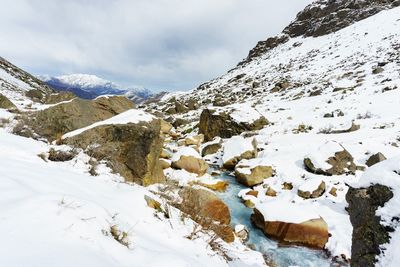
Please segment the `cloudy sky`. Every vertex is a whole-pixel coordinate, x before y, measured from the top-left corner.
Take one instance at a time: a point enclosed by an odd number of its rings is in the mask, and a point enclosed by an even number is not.
[[[94,74],[113,81],[124,86],[141,85],[154,90],[187,90],[224,73],[239,62],[257,42],[280,32],[310,0],[127,0],[0,0],[0,55],[20,67],[36,75],[59,75],[75,73],[85,73]]]

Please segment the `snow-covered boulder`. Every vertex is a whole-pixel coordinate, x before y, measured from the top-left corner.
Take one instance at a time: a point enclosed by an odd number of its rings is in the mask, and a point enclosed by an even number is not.
[[[305,214],[292,221],[281,221],[274,219],[268,219],[263,212],[259,211],[256,206],[251,217],[252,222],[265,233],[265,234],[285,243],[293,243],[315,248],[323,249],[329,238],[328,227],[327,223],[322,218],[318,217],[310,219],[302,219],[302,216],[306,218],[310,215]],[[279,209],[281,213],[284,212],[281,206],[276,207]],[[296,213],[293,210],[285,212]],[[305,213],[308,211],[302,211]]]
[[[252,107],[248,105],[232,105],[232,106],[221,108],[214,108],[213,110],[207,109],[203,110],[200,117],[199,132],[200,133],[204,134],[206,142],[217,136],[224,138],[229,138],[235,135],[239,135],[243,132],[250,131],[259,130],[268,124],[268,120]]]
[[[171,160],[172,161],[172,165],[171,166],[176,169],[183,169],[189,172],[198,174],[200,176],[204,175],[207,172],[208,168],[208,164],[201,157],[198,152],[194,149],[190,147],[181,147],[173,156]]]
[[[126,181],[133,182],[146,186],[151,184],[163,182],[165,179],[162,169],[161,163],[159,159],[163,144],[163,140],[160,135],[160,121],[151,115],[139,110],[132,109],[106,120],[94,123],[88,126],[68,133],[63,136],[62,143],[82,148],[89,151],[91,155],[98,160],[106,160],[115,172],[124,177]]]
[[[340,175],[349,173],[354,174],[357,168],[355,164],[352,156],[343,146],[336,142],[332,141],[327,142],[305,157],[304,162],[306,169],[310,172],[317,174],[328,175]]]
[[[313,198],[317,198],[321,196],[325,193],[326,187],[326,185],[324,181],[320,179],[313,179],[304,183],[298,190],[298,195],[303,198],[306,199]]]
[[[273,176],[274,171],[272,167],[267,164],[264,159],[260,158],[255,158],[257,159],[242,160],[236,165],[235,170],[235,175],[237,180],[242,184],[251,187],[258,184],[262,183],[264,179],[268,178]]]
[[[241,136],[234,136],[224,143],[223,148],[223,155],[222,159],[224,168],[229,169],[233,169],[240,160],[245,159],[251,159],[257,157],[257,144],[255,139],[249,138],[245,138]]]

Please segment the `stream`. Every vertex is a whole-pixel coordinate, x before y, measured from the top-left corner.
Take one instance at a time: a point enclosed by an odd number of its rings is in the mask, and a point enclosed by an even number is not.
[[[249,239],[246,244],[253,244],[256,248],[259,251],[268,257],[272,262],[281,267],[297,266],[306,267],[321,267],[338,266],[333,264],[331,260],[327,257],[323,251],[316,250],[298,246],[280,246],[277,242],[266,237],[262,231],[252,225],[250,218],[253,209],[246,207],[238,196],[240,190],[247,188],[237,182],[234,176],[231,176],[227,173],[223,172],[217,177],[223,180],[229,182],[228,188],[225,192],[217,193],[220,198],[228,205],[231,213],[231,222],[232,226],[240,224],[245,225],[249,232]]]

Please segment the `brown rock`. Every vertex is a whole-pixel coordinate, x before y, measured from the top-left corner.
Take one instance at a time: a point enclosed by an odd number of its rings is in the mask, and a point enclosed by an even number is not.
[[[120,125],[103,125],[85,131],[80,134],[70,138],[64,139],[63,143],[74,146],[80,147],[87,150],[92,156],[98,160],[106,160],[111,168],[122,176],[129,182],[134,182],[145,186],[156,183],[164,182],[165,179],[159,158],[163,144],[163,140],[160,135],[160,121],[155,119],[149,122],[142,122],[135,124],[131,123]],[[93,146],[93,144],[99,144],[99,146]]]
[[[0,95],[0,108],[5,109],[16,109],[16,107],[8,98],[1,94]]]
[[[224,138],[229,138],[235,135],[238,135],[246,131],[260,130],[266,125],[268,124],[268,121],[262,116],[257,120],[251,123],[247,123],[243,122],[239,123],[230,117],[229,112],[221,112],[217,115],[213,110],[205,109],[201,114],[200,118],[199,129],[199,133],[203,133],[206,141],[211,141],[214,137],[218,136]]]
[[[203,159],[194,157],[192,156],[188,156],[182,155],[178,161],[174,161],[171,166],[176,169],[183,169],[189,172],[198,174],[200,176],[204,175],[207,171],[208,169],[208,165]]]
[[[304,199],[317,198],[323,195],[326,189],[326,185],[324,181],[322,181],[318,187],[318,188],[311,192],[307,191],[298,190],[298,195]]]
[[[285,243],[301,245],[307,246],[309,247],[323,249],[329,238],[328,227],[327,223],[321,218],[309,220],[298,224],[294,223],[290,223],[275,221],[265,221],[263,215],[256,209],[254,209],[254,212],[251,217],[252,222],[259,228],[268,236],[278,240],[279,241]]]
[[[57,105],[35,113],[30,121],[30,125],[37,134],[50,140],[55,140],[57,135],[61,135],[74,130],[93,124],[93,123],[107,119],[133,108],[134,104],[125,97],[119,96],[114,96],[112,97],[101,97],[94,100],[89,100],[75,99],[69,102]]]
[[[379,153],[373,155],[366,161],[366,165],[369,167],[373,166],[374,165],[385,160],[386,160],[386,158],[383,154],[379,152]]]
[[[230,226],[230,222],[231,218],[229,209],[226,204],[213,193],[206,190],[187,187],[181,190],[179,194],[182,198],[182,202],[178,206],[179,209],[190,216],[196,222],[203,226],[203,228],[212,230],[224,240],[227,242],[234,242],[234,234],[232,229]]]

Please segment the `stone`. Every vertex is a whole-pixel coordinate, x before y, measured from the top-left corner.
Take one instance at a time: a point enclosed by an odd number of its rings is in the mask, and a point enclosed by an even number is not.
[[[235,135],[238,135],[244,132],[249,131],[260,130],[269,123],[264,117],[260,115],[260,118],[250,123],[246,122],[236,122],[230,115],[230,111],[216,113],[214,110],[204,109],[201,114],[200,118],[199,129],[199,133],[203,133],[206,141],[211,141],[214,137],[229,138]]]
[[[324,169],[319,167],[315,167],[314,163],[312,162],[311,158],[307,157],[304,159],[304,163],[306,170],[312,173],[330,176],[335,175],[354,174],[357,168],[354,162],[354,158],[352,156],[342,145],[336,144],[338,152],[331,152],[335,154],[325,160],[332,167],[328,169]],[[328,143],[321,147],[322,149]],[[330,142],[331,144],[336,142]]]
[[[164,121],[166,120],[161,120],[161,132],[165,134],[169,134],[172,128],[173,128],[172,124],[169,124],[171,123]]]
[[[16,107],[8,98],[1,94],[0,95],[0,108],[3,109],[16,109]]]
[[[314,248],[323,249],[327,242],[329,237],[328,226],[326,222],[322,218],[314,219],[309,220],[301,223],[291,223],[276,221],[265,221],[264,217],[261,212],[254,208],[254,213],[250,216],[253,224],[260,229],[269,237],[271,237],[283,243],[295,245],[301,245]]]
[[[336,187],[332,187],[330,191],[329,190],[329,194],[330,194],[335,197],[337,197],[337,188]]]
[[[263,165],[256,166],[252,168],[247,168],[247,166],[242,164],[239,161],[239,163],[235,168],[235,176],[238,182],[246,186],[247,186],[251,187],[262,183],[264,179],[272,177],[274,173],[274,171],[271,166],[261,166]]]
[[[275,197],[277,196],[277,192],[271,187],[268,187],[268,188],[265,194],[266,196]]]
[[[381,253],[379,248],[383,243],[388,243],[390,238],[388,230],[386,227],[380,224],[381,218],[376,215],[377,208],[384,206],[386,202],[393,198],[393,193],[389,187],[377,184],[369,186],[368,188],[354,188],[350,187],[346,195],[346,199],[349,204],[348,211],[353,229],[352,239],[351,258],[352,266],[356,266],[371,267],[375,266],[376,258]]]
[[[248,159],[252,159],[256,157],[258,153],[257,150],[257,143],[256,139],[245,139],[240,136],[233,137],[224,144],[223,149],[224,154],[222,159],[224,168],[230,170],[234,170],[236,165],[242,160]]]
[[[235,238],[232,228],[230,226],[231,218],[228,206],[212,192],[201,189],[195,189],[190,187],[186,187],[179,191],[179,194],[183,201],[177,206],[181,211],[189,215],[193,220],[201,225],[206,229],[212,230],[226,242],[233,242]]]
[[[243,225],[236,225],[234,230],[235,232],[235,234],[241,241],[243,243],[249,240],[249,230]]]
[[[193,148],[184,147],[185,151],[188,151],[187,155],[185,152],[181,154],[180,155],[178,151],[178,156],[174,155],[172,159],[172,165],[171,163],[172,168],[185,170],[191,173],[195,173],[199,175],[200,176],[204,175],[207,171],[208,169],[208,165],[205,160],[203,160]]]
[[[85,131],[78,135],[68,138],[62,140],[62,143],[85,149],[91,155],[99,161],[106,160],[113,171],[120,174],[128,182],[134,182],[146,186],[151,184],[164,182],[165,178],[163,173],[161,164],[159,160],[163,144],[163,140],[160,134],[160,120],[156,119],[149,122],[132,123],[117,125],[102,125]],[[94,147],[93,144],[99,144]]]
[[[226,191],[228,186],[229,186],[229,183],[225,181],[218,181],[215,183],[210,184],[208,183],[204,183],[197,181],[194,182],[189,184],[198,185],[214,191],[220,192],[224,192]]]
[[[165,159],[169,159],[171,158],[171,154],[168,150],[164,149],[161,150],[160,158]]]
[[[322,181],[318,187],[313,191],[312,192],[308,191],[303,191],[299,189],[298,191],[298,195],[303,198],[306,199],[312,199],[317,198],[323,195],[326,189],[326,185],[324,181]]]
[[[204,143],[204,135],[202,134],[197,135],[188,137],[185,138],[185,142],[186,146],[194,145],[199,147],[202,143],[203,141]]]
[[[366,161],[366,165],[369,167],[373,166],[374,165],[387,159],[382,153],[378,152],[378,153],[373,155]]]
[[[285,190],[292,190],[293,188],[293,184],[292,183],[284,182],[282,185],[282,189]]]
[[[171,162],[167,160],[161,158],[159,161],[160,161],[161,168],[164,170],[167,169],[171,167]]]
[[[202,157],[213,154],[217,153],[222,147],[222,139],[218,139],[220,140],[216,142],[213,142],[213,141],[208,144],[204,144],[204,145],[201,150],[201,153]]]
[[[161,203],[149,196],[145,195],[144,198],[146,202],[147,206],[158,211],[162,211],[161,204]]]

